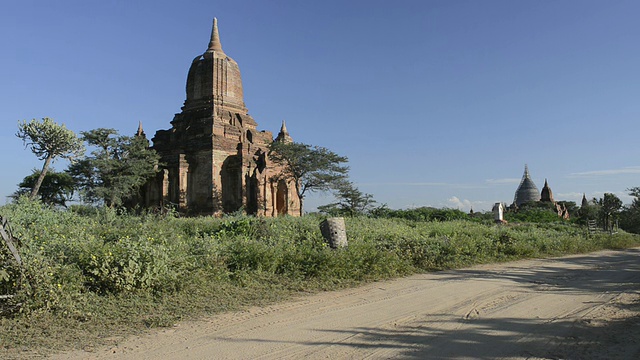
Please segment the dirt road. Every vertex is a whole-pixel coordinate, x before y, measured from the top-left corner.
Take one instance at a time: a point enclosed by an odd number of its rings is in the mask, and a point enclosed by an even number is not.
[[[369,284],[360,288],[312,295],[286,303],[217,316],[201,321],[184,323],[140,337],[131,338],[115,347],[88,352],[61,353],[57,358],[132,359],[384,359],[394,358],[413,359],[640,359],[640,248],[621,251],[610,251],[546,260],[530,260],[413,276],[396,280]]]

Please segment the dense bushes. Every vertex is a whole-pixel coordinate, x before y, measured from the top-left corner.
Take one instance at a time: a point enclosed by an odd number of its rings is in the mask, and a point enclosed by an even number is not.
[[[396,210],[381,206],[371,211],[371,216],[377,218],[396,218],[417,221],[445,221],[469,219],[469,215],[457,209],[445,208],[441,209],[429,207],[422,207],[411,209],[402,209]]]
[[[624,247],[640,243],[638,236],[622,233],[613,236],[603,235],[587,238],[583,229],[569,223],[490,225],[464,220],[424,222],[435,217],[453,218],[462,217],[456,210],[437,212],[427,209],[406,213],[397,213],[401,218],[372,218],[358,217],[346,219],[349,247],[333,251],[323,242],[318,226],[322,218],[316,217],[264,219],[238,216],[220,219],[208,218],[180,218],[121,214],[107,208],[94,212],[52,210],[38,203],[20,199],[17,203],[0,207],[0,213],[10,219],[16,236],[22,240],[21,252],[25,265],[24,286],[14,282],[16,277],[0,277],[0,290],[17,293],[10,303],[21,305],[18,318],[29,319],[43,313],[70,321],[97,321],[115,315],[96,308],[98,303],[104,309],[126,306],[158,309],[160,303],[170,309],[166,319],[149,321],[148,315],[124,313],[128,320],[154,325],[172,323],[176,313],[187,316],[186,312],[195,307],[195,311],[218,311],[242,304],[271,299],[291,291],[329,289],[417,272],[444,269],[491,261],[589,251],[606,247]]]
[[[22,199],[17,203],[3,207],[1,212],[12,220],[17,237],[23,240],[22,250],[29,284],[19,295],[25,311],[74,307],[82,304],[60,304],[62,293],[94,293],[104,295],[141,291],[159,294],[179,291],[196,276],[205,276],[216,281],[233,282],[249,273],[258,272],[280,277],[296,287],[306,287],[299,281],[309,281],[323,288],[330,284],[378,279],[419,271],[444,269],[481,262],[591,250],[607,245],[600,239],[586,239],[582,229],[568,224],[544,225],[515,225],[507,227],[489,226],[464,220],[429,222],[423,220],[441,217],[448,219],[462,216],[456,210],[436,211],[426,208],[394,213],[404,219],[347,218],[350,247],[335,252],[326,246],[318,229],[319,217],[265,219],[245,217],[211,218],[162,218],[154,215],[138,216],[124,214],[105,208],[94,214],[50,210],[38,203]],[[5,290],[10,279],[1,279]]]
[[[509,222],[528,223],[554,223],[561,222],[564,220],[558,216],[557,212],[549,209],[543,208],[537,208],[529,208],[518,211],[507,211],[504,215],[504,219]]]

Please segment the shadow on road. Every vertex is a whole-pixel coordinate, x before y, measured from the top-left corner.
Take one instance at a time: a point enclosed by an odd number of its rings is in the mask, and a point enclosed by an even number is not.
[[[440,273],[439,280],[466,280],[475,278],[480,279],[503,279],[517,282],[534,288],[551,287],[555,291],[583,291],[600,293],[609,292],[618,292],[638,289],[640,282],[640,248],[636,248],[599,255],[586,255],[543,260],[547,265],[536,266],[536,268],[528,270],[515,269],[518,263],[514,263],[514,271],[510,271],[509,267],[496,271],[477,269],[467,269],[451,271]],[[568,270],[563,264],[570,265]]]
[[[415,327],[402,327],[394,329],[360,328],[344,331],[326,330],[332,332],[351,333],[356,341],[337,344],[310,343],[306,345],[336,345],[360,348],[393,349],[399,358],[416,359],[447,359],[470,358],[492,359],[509,358],[578,359],[640,359],[640,345],[637,330],[640,322],[638,318],[611,321],[602,327],[594,327],[586,323],[566,320],[543,323],[519,319],[505,318],[501,319],[474,319],[475,327],[471,330],[443,330],[432,321],[427,321],[422,325]]]

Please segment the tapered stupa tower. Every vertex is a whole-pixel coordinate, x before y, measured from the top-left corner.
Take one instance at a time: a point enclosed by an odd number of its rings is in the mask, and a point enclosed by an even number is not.
[[[555,201],[554,200],[552,191],[548,184],[547,179],[545,179],[545,182],[541,193],[541,197],[540,201],[545,202],[549,202],[554,203]]]
[[[180,112],[173,117],[171,129],[157,131],[153,140],[153,147],[161,156],[161,161],[165,166],[156,182],[149,186],[146,202],[150,204],[175,204],[180,211],[197,214],[216,214],[234,212],[242,209],[247,213],[262,216],[275,216],[283,214],[299,215],[300,203],[293,183],[277,178],[281,170],[268,161],[268,146],[273,140],[272,132],[256,131],[257,124],[249,114],[244,102],[242,81],[238,64],[223,51],[219,33],[217,19],[214,18],[209,43],[205,52],[194,58],[189,69],[186,84],[186,98]]]
[[[581,203],[581,208],[585,208],[589,206],[589,203],[586,197],[586,195],[584,192],[583,195]]]
[[[291,143],[294,141],[288,132],[288,131],[286,127],[286,123],[283,119],[280,131],[277,136],[275,140],[275,141],[279,141],[287,143]]]
[[[239,67],[237,63],[223,51],[218,30],[217,19],[214,18],[209,45],[205,52],[194,59],[188,73],[186,89],[186,98],[183,109],[183,113],[191,111],[216,111],[220,112],[227,111],[244,115],[248,112],[244,102],[242,81]],[[252,125],[256,125],[252,118],[246,118]]]
[[[540,193],[538,189],[535,184],[530,177],[529,170],[526,164],[523,176],[519,186],[516,191],[514,199],[514,203],[517,207],[525,203],[535,201],[541,201]]]

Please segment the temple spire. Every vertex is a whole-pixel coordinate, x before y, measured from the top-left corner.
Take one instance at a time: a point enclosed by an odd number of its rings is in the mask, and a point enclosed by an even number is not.
[[[286,127],[286,123],[283,119],[280,131],[275,141],[279,141],[287,143],[291,143],[294,141],[288,132],[288,131]]]
[[[527,202],[536,201],[540,201],[541,195],[533,181],[530,177],[529,169],[527,164],[525,164],[525,170],[521,181],[514,198],[514,203],[517,207]]]
[[[224,53],[222,49],[222,48],[218,31],[217,20],[214,16],[212,29],[210,42],[208,47],[207,52],[211,52],[215,51],[219,52]]]
[[[584,192],[583,195],[581,204],[581,208],[586,208],[589,204],[588,199],[587,201],[586,195]]]
[[[142,137],[146,138],[146,134],[145,134],[142,126],[142,122],[140,120],[139,123],[138,129],[136,133],[136,136]]]
[[[553,196],[553,194],[551,188],[549,187],[547,179],[545,177],[545,181],[541,194],[541,201],[544,202],[550,202],[555,203]]]

